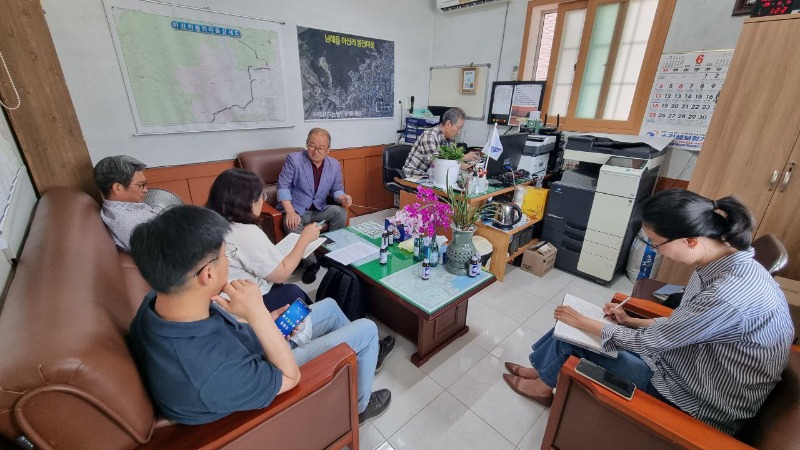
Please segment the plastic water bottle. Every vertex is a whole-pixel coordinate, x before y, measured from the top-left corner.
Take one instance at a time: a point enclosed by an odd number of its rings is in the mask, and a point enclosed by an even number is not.
[[[422,267],[422,279],[427,281],[430,277],[430,266],[429,261],[427,258],[423,260]]]
[[[436,244],[436,239],[434,239],[429,247],[430,251],[429,258],[431,267],[436,267],[439,263],[439,250],[437,242]]]
[[[468,274],[469,277],[473,278],[477,277],[480,273],[480,258],[474,254],[470,259]]]

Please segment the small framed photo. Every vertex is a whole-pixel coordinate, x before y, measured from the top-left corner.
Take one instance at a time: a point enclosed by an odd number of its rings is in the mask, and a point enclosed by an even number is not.
[[[461,85],[460,92],[463,94],[476,94],[476,88],[478,69],[477,67],[469,67],[467,68],[462,68],[461,77]]]
[[[746,15],[750,16],[756,3],[756,0],[735,0],[733,12],[732,11],[732,16]]]

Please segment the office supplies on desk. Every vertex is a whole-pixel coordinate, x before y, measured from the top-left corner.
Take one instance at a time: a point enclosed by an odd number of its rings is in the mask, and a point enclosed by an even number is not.
[[[602,348],[600,337],[583,331],[557,320],[554,330],[554,336],[559,339],[601,354],[615,358],[619,355],[617,351],[606,351]],[[581,314],[592,319],[609,324],[614,324],[604,317],[602,308],[579,298],[566,293],[562,305],[571,307]]]

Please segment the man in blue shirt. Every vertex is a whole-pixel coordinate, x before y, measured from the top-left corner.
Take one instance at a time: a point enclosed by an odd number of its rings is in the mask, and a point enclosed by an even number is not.
[[[356,351],[359,364],[359,418],[363,421],[381,414],[388,407],[391,397],[388,390],[370,391],[378,353],[377,330],[372,322],[366,320],[350,323],[332,300],[327,299],[312,306],[315,333],[310,344],[292,349],[274,321],[288,306],[270,313],[265,306],[258,286],[247,279],[228,282],[228,257],[232,257],[237,249],[223,240],[231,228],[226,220],[211,210],[194,206],[179,206],[165,211],[152,220],[136,228],[131,238],[131,253],[142,275],[154,289],[145,298],[131,324],[129,339],[133,354],[158,409],[167,419],[186,424],[200,424],[210,422],[237,411],[263,408],[269,405],[277,395],[292,388],[299,382],[300,374],[296,359],[309,358],[324,351],[326,342],[346,342]],[[239,322],[233,315],[244,319],[246,323]]]

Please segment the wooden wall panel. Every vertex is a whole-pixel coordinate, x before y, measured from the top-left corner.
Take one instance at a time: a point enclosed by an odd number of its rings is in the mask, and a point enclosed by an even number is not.
[[[17,110],[8,111],[8,117],[39,195],[52,187],[61,186],[74,187],[82,190],[100,200],[100,193],[93,180],[92,164],[44,15],[40,2],[28,0],[7,0],[0,7],[0,47],[21,98],[21,106]],[[6,105],[14,106],[18,103],[11,84],[3,69],[0,79],[0,97]]]
[[[385,189],[383,182],[383,160],[382,156],[370,156],[366,157],[366,174],[368,187],[367,188],[367,201],[366,205],[382,209],[390,207],[393,202],[393,196],[391,192]]]
[[[352,196],[353,204],[362,206],[367,204],[367,183],[365,158],[359,158],[355,159],[348,159],[343,162],[343,172],[345,187],[345,191]]]
[[[234,160],[221,161],[173,166],[148,168],[144,171],[149,187],[166,189],[171,191],[180,197],[186,203],[201,206],[205,205],[211,185],[218,175],[225,170],[234,167]]]

